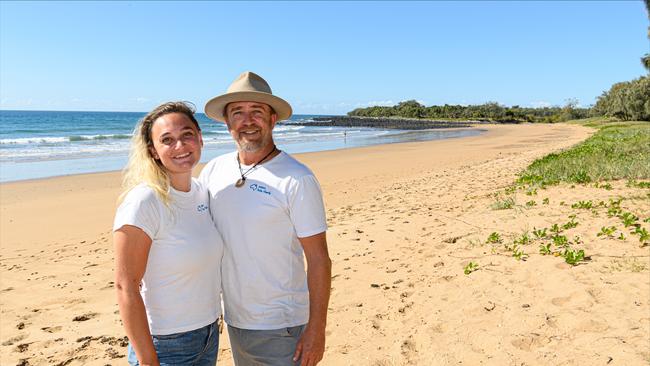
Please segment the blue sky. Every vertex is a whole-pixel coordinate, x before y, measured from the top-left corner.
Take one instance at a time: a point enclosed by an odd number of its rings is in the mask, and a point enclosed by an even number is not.
[[[268,80],[275,93],[289,101],[298,114],[343,114],[357,107],[394,104],[411,98],[426,104],[479,104],[489,101],[522,106],[562,105],[567,98],[577,98],[582,105],[589,105],[615,82],[629,80],[645,74],[639,60],[650,48],[647,35],[648,19],[643,2],[381,2],[0,2],[0,109],[146,111],[167,100],[190,100],[201,110],[208,99],[223,92],[241,71],[252,70]]]

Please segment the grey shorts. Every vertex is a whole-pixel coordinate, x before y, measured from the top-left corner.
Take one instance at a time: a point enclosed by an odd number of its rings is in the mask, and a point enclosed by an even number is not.
[[[228,330],[234,361],[236,366],[281,366],[300,365],[300,360],[294,363],[292,359],[295,351],[297,343],[304,330],[305,325],[293,327],[270,330],[249,330],[233,327],[229,325]]]

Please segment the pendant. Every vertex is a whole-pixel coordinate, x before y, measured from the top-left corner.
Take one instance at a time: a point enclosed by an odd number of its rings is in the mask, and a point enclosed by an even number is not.
[[[235,182],[235,187],[240,188],[244,185],[246,178],[242,178],[238,179],[236,183]]]

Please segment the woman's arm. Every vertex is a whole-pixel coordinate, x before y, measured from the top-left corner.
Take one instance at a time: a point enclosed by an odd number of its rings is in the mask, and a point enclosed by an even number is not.
[[[155,349],[152,340],[143,301],[139,291],[140,284],[145,272],[148,256],[152,241],[146,233],[135,226],[125,225],[114,232],[115,262],[115,285],[120,313],[126,333],[136,354],[140,365],[159,365]]]

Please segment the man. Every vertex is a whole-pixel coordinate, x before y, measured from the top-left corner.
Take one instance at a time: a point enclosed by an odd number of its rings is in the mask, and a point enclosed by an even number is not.
[[[225,122],[237,146],[237,151],[217,157],[206,165],[199,178],[209,188],[212,217],[224,240],[225,249],[222,265],[223,297],[225,308],[225,316],[236,366],[261,365],[316,365],[322,358],[325,345],[325,328],[331,281],[331,263],[327,249],[325,212],[319,183],[309,169],[275,146],[272,131],[277,121],[288,119],[293,111],[287,102],[273,94],[266,81],[252,72],[244,72],[232,83],[225,94],[212,98],[205,106],[206,115],[215,120]],[[303,252],[307,262],[307,270],[305,274]]]

